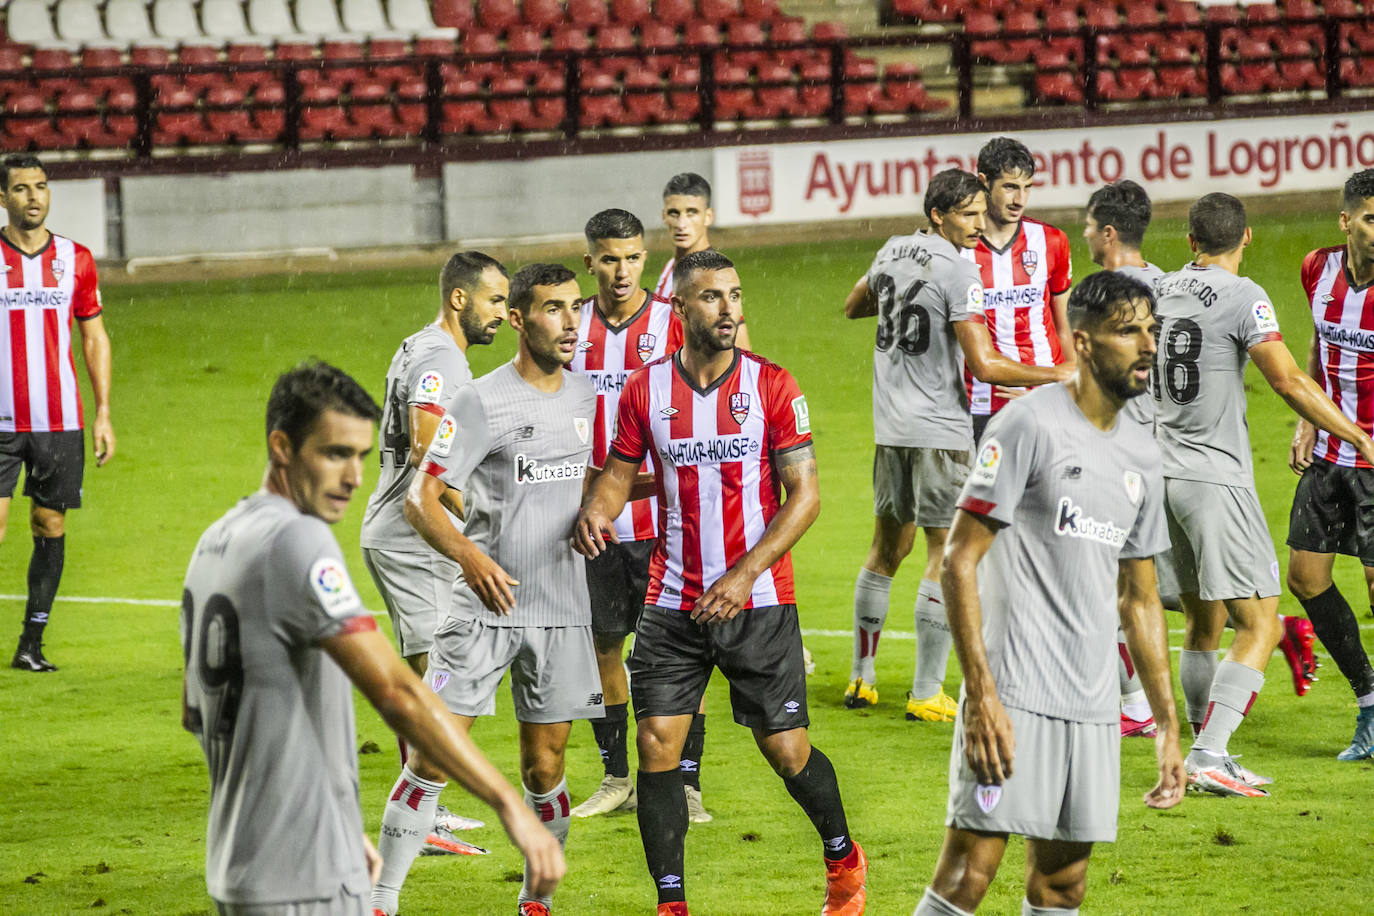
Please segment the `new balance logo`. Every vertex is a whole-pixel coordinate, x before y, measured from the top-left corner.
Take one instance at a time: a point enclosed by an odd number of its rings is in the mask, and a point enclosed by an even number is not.
[[[586,706],[599,706],[603,704],[603,693],[598,692],[590,694]]]
[[[881,625],[883,621],[881,618],[873,617],[861,616],[859,621],[869,626],[877,626]]]
[[[1062,475],[1064,479],[1075,480],[1080,479],[1082,474],[1082,466],[1066,466]]]
[[[672,874],[667,874],[658,879],[658,885],[660,889],[680,889],[682,886],[682,877]]]

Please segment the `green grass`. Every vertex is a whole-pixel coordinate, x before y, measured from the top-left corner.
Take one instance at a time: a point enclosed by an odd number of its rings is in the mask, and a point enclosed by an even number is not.
[[[309,355],[324,357],[355,373],[378,395],[395,344],[433,316],[435,270],[109,288],[104,295],[116,364],[114,415],[120,451],[111,465],[86,472],[86,508],[72,515],[64,595],[175,599],[192,544],[206,526],[259,482],[263,467],[262,415],[267,390],[278,371]],[[0,910],[10,913],[207,914],[202,865],[207,782],[199,747],[178,725],[180,653],[174,608],[58,602],[47,647],[63,671],[47,678],[0,670]],[[1119,840],[1093,855],[1088,913],[1367,913],[1371,891],[1369,810],[1374,766],[1333,760],[1349,738],[1353,708],[1347,687],[1329,660],[1308,697],[1294,698],[1285,664],[1274,658],[1268,688],[1233,745],[1254,768],[1277,778],[1273,798],[1251,802],[1191,797],[1171,812],[1149,812],[1138,800],[1153,781],[1153,746],[1132,740],[1123,749],[1123,805]],[[755,348],[792,370],[809,396],[821,469],[823,514],[795,552],[804,627],[849,631],[853,580],[871,537],[870,322],[844,322],[839,304],[879,244],[865,241],[733,251],[740,263]],[[870,914],[910,914],[932,871],[942,837],[950,727],[904,723],[900,701],[911,673],[913,643],[893,637],[909,629],[921,558],[914,555],[899,575],[879,672],[883,703],[868,713],[845,712],[838,701],[849,667],[850,639],[816,634],[807,639],[819,665],[810,690],[814,740],[836,763],[853,830],[871,859]],[[718,677],[708,692],[709,732],[702,783],[716,822],[691,829],[688,842],[688,886],[695,914],[723,916],[817,912],[824,883],[815,833],[730,716],[725,686]],[[633,816],[576,822],[569,847],[570,874],[557,896],[560,915],[651,913],[653,900]],[[420,859],[402,896],[406,915],[512,913],[520,862],[496,827],[472,837],[494,849],[486,859]],[[1258,221],[1244,270],[1272,293],[1291,348],[1305,354],[1310,328],[1297,275],[1305,251],[1340,240],[1333,214]],[[1250,416],[1258,485],[1281,557],[1294,478],[1284,465],[1292,418],[1252,370]],[[360,757],[363,813],[373,835],[398,766],[394,743],[374,712],[361,705],[358,740],[376,742],[382,752]],[[475,736],[505,773],[515,775],[516,749],[508,695],[503,693],[496,718],[479,723]],[[0,594],[22,594],[29,543],[19,500],[7,543],[0,550]],[[588,726],[578,725],[568,755],[569,782],[577,799],[593,791],[600,771]],[[1014,841],[984,912],[1019,913],[1023,850]],[[1167,270],[1187,260],[1180,222],[1155,226],[1146,253]],[[336,529],[369,607],[381,607],[356,551],[361,504]],[[472,352],[479,373],[509,357],[514,337],[504,328],[494,346]],[[1366,623],[1358,567],[1342,560],[1337,579]],[[15,637],[23,606],[5,600],[0,605]],[[452,788],[445,800],[460,811],[484,814]],[[1092,270],[1073,227],[1078,277]]]

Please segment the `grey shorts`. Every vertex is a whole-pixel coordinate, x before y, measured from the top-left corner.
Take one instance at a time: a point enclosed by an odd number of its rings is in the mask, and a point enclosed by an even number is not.
[[[1197,593],[1202,600],[1223,600],[1258,596],[1262,598],[1280,595],[1279,565],[1265,517],[1253,488],[1171,478],[1165,478],[1166,510],[1174,564],[1180,593]]]
[[[453,714],[467,716],[494,715],[496,690],[509,669],[516,719],[521,722],[540,724],[604,717],[603,695],[590,626],[554,627],[491,626],[479,620],[460,621],[449,619],[436,635],[425,680]]]
[[[266,904],[238,904],[215,901],[219,916],[366,916],[365,898],[350,893],[341,887],[336,897]]]
[[[1112,842],[1116,839],[1120,790],[1120,724],[1100,724],[1069,721],[1007,707],[1015,741],[1012,775],[998,788],[979,787],[964,754],[963,703],[956,717],[949,769],[950,788],[946,824],[961,829],[1013,834],[1034,838],[1078,842]]]
[[[960,492],[971,468],[971,451],[880,445],[875,448],[873,471],[874,511],[876,516],[893,519],[903,524],[913,523],[922,528],[950,528]]]
[[[461,574],[460,566],[434,551],[416,553],[370,548],[362,548],[365,564],[386,606],[401,655],[407,657],[427,653],[432,646],[434,630],[447,614],[454,583]]]

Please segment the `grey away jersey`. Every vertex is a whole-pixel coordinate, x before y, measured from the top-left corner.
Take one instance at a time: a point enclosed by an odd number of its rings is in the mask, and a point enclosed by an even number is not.
[[[1165,275],[1164,271],[1151,263],[1146,262],[1143,266],[1126,265],[1116,268],[1115,272],[1122,274],[1137,280],[1153,288],[1156,281]]]
[[[1155,418],[1155,405],[1151,389],[1144,395],[1128,400],[1122,410],[1122,415],[1133,421],[1150,427],[1152,434]],[[1153,290],[1155,281],[1164,276],[1164,271],[1156,266],[1148,262],[1143,266],[1126,265],[1116,268],[1116,272],[1140,281]]]
[[[1157,402],[1157,430],[1166,476],[1243,487],[1253,487],[1253,467],[1246,415],[1244,372],[1250,349],[1259,343],[1282,340],[1270,298],[1256,283],[1218,267],[1189,265],[1156,281],[1156,316],[1160,324],[1154,386]]]
[[[360,542],[362,547],[413,552],[429,552],[430,548],[403,517],[404,498],[415,471],[408,461],[411,438],[409,408],[414,405],[440,416],[459,389],[473,378],[466,358],[452,337],[437,324],[431,324],[406,339],[394,355],[386,379],[386,393],[380,430],[380,472],[376,488],[368,501],[362,525]],[[453,517],[454,524],[462,531],[462,522]]]
[[[561,390],[551,395],[537,390],[524,381],[510,362],[461,389],[443,418],[421,469],[462,492],[467,519],[465,535],[521,584],[513,587],[516,607],[510,616],[494,616],[462,579],[455,583],[453,601],[437,633],[445,632],[453,621],[480,619],[489,626],[579,626],[591,624],[584,560],[570,545],[591,450],[596,401],[594,385],[584,376],[564,371]]]
[[[940,236],[922,231],[909,236],[892,237],[879,252],[865,277],[878,305],[878,325],[874,355],[873,408],[875,439],[879,445],[971,450],[973,441],[966,388],[962,376],[962,356],[952,322],[981,319],[983,288],[977,265],[960,257],[957,247]]]
[[[325,521],[304,515],[281,496],[261,491],[241,501],[201,536],[187,571],[182,602],[181,637],[186,666],[184,724],[198,736],[208,762],[211,795],[206,850],[207,885],[211,897],[226,903],[258,904],[334,896],[341,886],[360,896],[370,888],[362,842],[352,691],[347,677],[317,644],[358,621],[372,626],[346,571],[338,545]]]
[[[1168,547],[1159,449],[1147,429],[1120,417],[1111,431],[1101,431],[1086,419],[1063,384],[1046,385],[1012,402],[992,419],[960,498],[960,508],[1004,524],[978,569],[984,642],[1001,703],[1046,716],[1091,723],[1115,723],[1119,717],[1117,581],[1119,559],[1150,557]]]

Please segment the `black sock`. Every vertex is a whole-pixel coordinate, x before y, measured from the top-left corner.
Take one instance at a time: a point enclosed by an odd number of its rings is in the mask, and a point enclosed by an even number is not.
[[[684,851],[686,833],[688,828],[688,813],[680,770],[659,772],[637,771],[638,821],[648,868],[657,887],[659,903],[685,902]]]
[[[1307,613],[1316,634],[1348,681],[1357,697],[1374,692],[1374,671],[1360,639],[1359,626],[1350,607],[1336,587],[1333,585],[1320,595],[1300,602]]]
[[[34,547],[28,571],[27,583],[28,591],[23,630],[23,641],[32,644],[39,644],[48,620],[63,572],[65,536],[55,538],[33,537]]]
[[[627,745],[627,703],[606,704],[604,718],[591,720],[596,743],[600,751],[601,757],[606,775],[621,778],[628,778]]]
[[[825,858],[834,861],[845,859],[853,849],[835,772],[829,759],[818,749],[812,747],[808,761],[801,771],[791,777],[783,778],[788,791],[810,818],[823,840]]]
[[[704,749],[705,731],[705,714],[698,712],[694,716],[688,731],[681,756],[680,769],[684,784],[700,791],[700,764]]]

